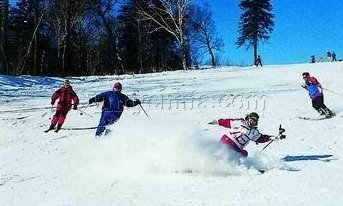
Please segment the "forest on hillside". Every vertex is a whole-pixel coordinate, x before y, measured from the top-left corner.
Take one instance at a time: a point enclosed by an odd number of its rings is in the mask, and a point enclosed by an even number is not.
[[[212,12],[208,4],[190,0],[61,0],[57,1],[49,0],[18,0],[15,5],[10,5],[8,0],[0,0],[0,74],[17,75],[74,76],[113,74],[125,74],[159,72],[168,70],[188,69],[201,64],[206,64],[214,67],[219,64],[229,64],[229,60],[220,60],[218,55],[223,47],[223,40],[217,33],[215,23],[212,18]],[[257,47],[259,36],[254,30],[255,34],[242,33],[239,41],[240,47],[247,42],[246,36],[254,37],[248,41],[248,46]],[[255,1],[251,2],[268,2],[271,0]],[[241,22],[241,33],[244,26],[244,22]],[[263,28],[255,24],[256,29]],[[241,4],[251,1],[243,0]],[[255,3],[255,7],[263,6]]]

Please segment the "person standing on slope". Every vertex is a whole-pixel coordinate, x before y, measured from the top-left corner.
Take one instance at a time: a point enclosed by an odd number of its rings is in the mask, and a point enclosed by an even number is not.
[[[309,62],[313,63],[316,63],[315,56],[313,55],[311,55],[311,61]]]
[[[248,157],[248,152],[244,149],[248,144],[251,141],[258,143],[264,143],[273,140],[279,139],[283,139],[287,136],[280,134],[279,136],[275,137],[271,135],[262,134],[257,130],[258,124],[259,116],[256,112],[251,112],[253,113],[247,114],[245,118],[230,118],[215,120],[208,124],[217,124],[224,127],[228,129],[225,134],[221,137],[220,142],[226,145],[231,149],[235,151],[240,155],[244,157]]]
[[[65,80],[63,86],[54,93],[51,98],[51,105],[54,105],[56,100],[59,99],[59,101],[56,108],[56,112],[51,121],[51,124],[48,130],[44,131],[47,132],[54,129],[57,123],[57,127],[55,131],[56,132],[58,132],[61,128],[65,120],[68,113],[73,105],[73,110],[77,110],[77,106],[79,103],[79,99],[77,95],[70,84],[70,80]],[[72,103],[73,100],[73,104]]]
[[[113,124],[117,121],[118,121],[123,111],[124,107],[124,106],[129,107],[134,107],[142,103],[141,102],[141,101],[137,99],[134,101],[128,98],[125,94],[121,93],[122,89],[122,85],[120,82],[116,82],[113,87],[113,91],[108,91],[97,95],[89,100],[89,104],[91,104],[95,102],[103,102],[102,113],[100,119],[99,125],[98,125],[96,133],[96,137],[100,137],[105,130],[107,125],[109,125]]]
[[[304,72],[302,75],[303,79],[305,82],[306,83],[302,85],[303,88],[307,90],[312,101],[312,107],[319,112],[320,115],[326,115],[324,116],[329,117],[333,116],[333,114],[327,107],[324,103],[324,100],[323,89],[321,85],[315,77],[311,77],[309,73],[308,72]]]
[[[335,52],[332,52],[332,62],[336,62],[337,61]]]
[[[258,55],[255,61],[255,66],[258,67],[260,65],[262,68],[262,61],[260,55]]]
[[[330,62],[331,62],[331,52],[328,51],[327,54],[327,61]]]

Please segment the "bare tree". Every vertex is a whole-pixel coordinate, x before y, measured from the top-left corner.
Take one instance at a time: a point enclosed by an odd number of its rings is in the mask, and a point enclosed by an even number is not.
[[[117,69],[116,73],[118,74],[122,74],[124,69],[119,52],[117,46],[117,36],[114,23],[115,23],[115,18],[114,14],[115,6],[120,3],[120,0],[94,0],[92,4],[91,3],[91,8],[96,15],[101,19],[103,27],[107,37],[108,42],[107,46],[108,52],[107,50],[108,59],[111,65],[109,66],[114,67]]]
[[[69,75],[72,70],[72,52],[73,36],[77,23],[82,20],[86,12],[87,5],[87,1],[63,0],[57,1],[59,2],[51,1],[51,2],[49,15],[47,19],[49,19],[49,24],[53,26],[53,29],[55,33],[57,42],[57,55],[60,62],[62,71],[61,72],[62,75]]]
[[[149,20],[155,22],[157,26],[156,26],[152,32],[161,29],[165,30],[174,36],[178,43],[181,49],[182,57],[181,56],[182,62],[182,66],[184,70],[187,69],[187,55],[186,42],[185,23],[186,21],[188,8],[191,0],[155,0],[156,3],[152,2],[151,3],[149,8],[144,7],[138,4],[137,6],[137,10],[143,20]]]
[[[220,50],[223,46],[223,42],[221,38],[217,34],[214,22],[212,19],[212,13],[209,9],[209,5],[207,3],[202,6],[193,6],[191,10],[190,24],[192,32],[192,39],[194,42],[196,49],[197,50],[202,52],[201,56],[207,52],[210,56],[210,60],[213,67],[217,66],[216,65],[216,61],[215,57],[214,50]]]

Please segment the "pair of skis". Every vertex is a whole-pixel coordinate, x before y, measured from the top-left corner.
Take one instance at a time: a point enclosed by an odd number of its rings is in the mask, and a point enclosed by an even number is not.
[[[68,127],[70,128],[66,127],[68,128],[63,128],[59,129],[55,128],[50,129],[50,128],[46,130],[43,131],[46,133],[47,133],[53,130],[54,130],[54,132],[58,133],[60,129],[61,130],[86,130],[95,129],[98,127]]]
[[[54,130],[55,133],[58,133],[60,129],[58,128],[51,128],[50,130],[50,128],[46,130],[43,132],[48,133],[50,131]]]
[[[329,119],[335,116],[335,114],[333,113],[330,115],[322,115],[318,117],[309,117],[299,116],[298,118],[303,120],[318,121],[322,120]]]

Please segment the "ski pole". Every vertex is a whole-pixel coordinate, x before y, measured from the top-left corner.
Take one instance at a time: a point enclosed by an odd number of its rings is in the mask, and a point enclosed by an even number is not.
[[[149,116],[142,106],[143,105],[139,104],[141,108],[147,117],[149,117]]]
[[[261,152],[265,149],[273,142],[275,142],[273,141],[280,138],[281,139],[283,138],[281,137],[285,131],[286,130],[282,128],[281,124],[280,123],[279,130],[279,134],[272,140],[264,147],[262,148]],[[285,139],[285,136],[284,137]]]
[[[82,110],[78,109],[75,110],[79,111],[81,116],[84,114],[89,115],[87,116],[93,117],[93,116],[86,112]]]
[[[274,140],[271,140],[266,146],[262,148],[261,152],[271,144]]]
[[[342,94],[337,93],[333,91],[329,90],[325,88],[321,88],[324,90],[332,93],[337,95],[342,96]]]
[[[83,109],[86,110],[90,104],[87,104],[85,108]]]
[[[276,139],[271,140],[266,146],[262,148],[261,152],[265,149],[273,142],[274,142],[274,140],[278,139],[281,135],[282,134],[278,134],[275,138]]]
[[[81,116],[84,114],[89,115],[87,116],[93,117],[93,116],[86,112],[77,108],[76,110],[79,111]],[[89,104],[86,104],[88,105],[84,108],[86,109],[87,108]],[[76,104],[69,104],[73,106],[74,105]]]

